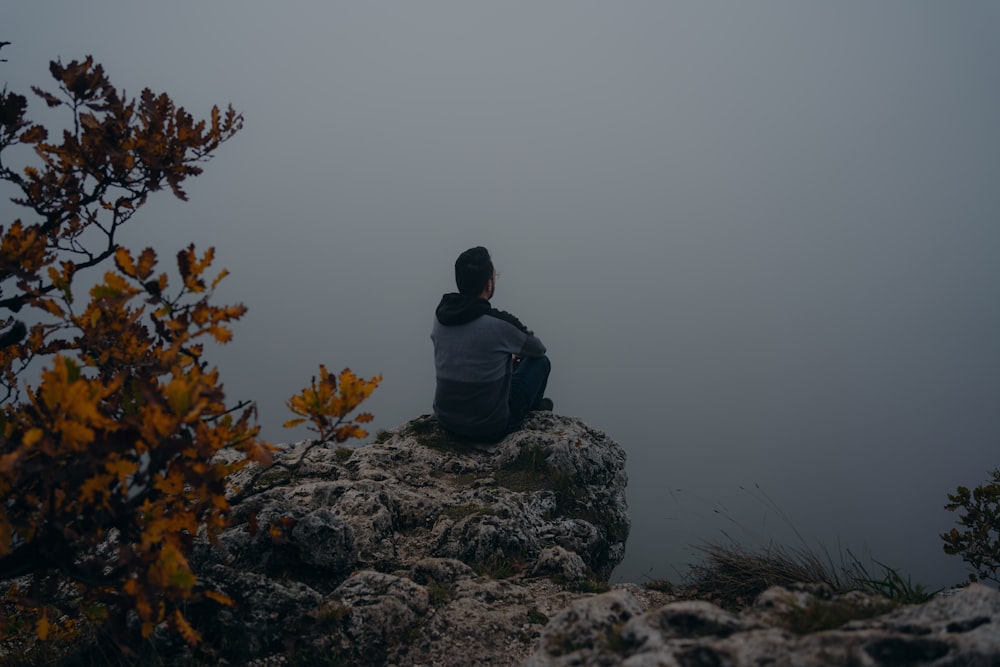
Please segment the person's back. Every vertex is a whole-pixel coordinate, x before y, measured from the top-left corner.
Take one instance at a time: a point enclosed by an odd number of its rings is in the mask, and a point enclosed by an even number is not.
[[[454,265],[459,293],[444,294],[438,306],[431,336],[434,346],[436,386],[433,411],[444,428],[461,436],[485,440],[498,439],[518,428],[525,414],[530,410],[548,406],[551,410],[551,402],[543,398],[550,367],[545,347],[537,337],[512,315],[492,308],[489,301],[495,291],[496,275],[487,249],[479,247],[463,252]],[[514,357],[523,358],[515,370]]]

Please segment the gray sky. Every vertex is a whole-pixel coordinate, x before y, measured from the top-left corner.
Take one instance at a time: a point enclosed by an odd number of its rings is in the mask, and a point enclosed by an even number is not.
[[[693,558],[688,545],[729,533],[746,543],[790,540],[789,522],[810,542],[870,555],[933,587],[963,578],[961,560],[944,555],[937,535],[955,522],[941,507],[956,484],[978,485],[998,463],[1000,380],[1000,6],[994,2],[325,2],[12,2],[4,6],[2,79],[18,93],[48,82],[48,60],[96,57],[119,89],[164,91],[197,116],[230,102],[246,116],[246,127],[188,187],[188,204],[163,194],[130,224],[126,244],[155,247],[165,259],[190,242],[217,248],[217,265],[232,272],[219,291],[219,303],[242,301],[251,309],[217,357],[231,399],[257,399],[265,435],[274,442],[305,437],[282,429],[285,399],[306,385],[320,363],[385,378],[369,403],[378,430],[430,411],[433,391],[430,321],[441,292],[453,290],[452,263],[462,249],[485,244],[501,273],[494,305],[517,314],[549,347],[554,368],[549,390],[557,409],[607,431],[628,451],[633,532],[618,579],[666,576]]]

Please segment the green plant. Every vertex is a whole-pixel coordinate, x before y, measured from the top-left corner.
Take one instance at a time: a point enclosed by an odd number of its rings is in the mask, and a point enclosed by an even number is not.
[[[457,521],[466,517],[476,515],[491,515],[497,513],[488,506],[476,505],[455,505],[457,506],[448,507],[442,510],[441,514],[453,520]]]
[[[992,479],[971,490],[960,485],[954,494],[948,494],[949,503],[945,505],[945,510],[961,512],[957,522],[960,526],[940,535],[945,542],[944,551],[949,554],[958,555],[976,571],[968,576],[970,581],[987,580],[1000,584],[1000,467],[992,471]]]
[[[537,609],[537,607],[532,607],[528,609],[527,615],[529,624],[538,625],[543,625],[547,624],[549,620],[548,616]]]
[[[524,560],[522,555],[513,551],[497,551],[483,559],[478,559],[468,563],[477,574],[494,579],[506,579],[524,569]]]
[[[402,435],[412,437],[421,445],[441,452],[468,452],[468,447],[458,439],[442,429],[435,418],[429,415],[424,415],[410,421],[401,431]]]
[[[683,591],[677,591],[687,597],[703,597],[714,598],[727,608],[741,608],[752,602],[769,586],[787,586],[799,583],[823,584],[835,592],[857,591],[885,597],[897,604],[920,603],[934,595],[887,565],[874,561],[884,572],[876,577],[849,549],[842,552],[838,566],[824,549],[821,553],[810,547],[786,514],[759,486],[752,489],[740,487],[781,519],[793,532],[802,546],[796,549],[770,543],[752,550],[744,547],[727,534],[727,542],[706,541],[694,549],[702,555],[701,562],[691,565],[687,575],[688,581]],[[742,528],[737,520],[729,520]]]
[[[432,606],[440,606],[447,603],[454,596],[455,588],[454,584],[447,584],[443,585],[435,582],[429,582],[426,587],[429,601]]]
[[[889,612],[898,605],[890,601],[870,602],[841,598],[831,601],[811,598],[806,607],[790,609],[781,615],[781,623],[794,634],[803,635],[837,628],[850,621],[871,618]]]
[[[543,447],[536,445],[529,445],[520,449],[516,457],[500,467],[495,476],[498,485],[516,492],[530,492],[554,489],[556,478],[556,472],[548,462],[547,458],[548,454]]]
[[[607,592],[611,589],[608,583],[595,578],[588,578],[566,585],[573,590],[582,593],[591,593],[598,594]]]
[[[922,586],[902,577],[897,570],[875,561],[884,571],[881,577],[873,576],[858,558],[848,551],[850,562],[842,563],[838,570],[827,558],[822,558],[812,550],[770,546],[753,552],[735,543],[707,542],[695,548],[703,554],[702,562],[692,565],[688,572],[689,584],[686,596],[713,598],[727,609],[739,609],[751,604],[758,595],[771,586],[786,586],[803,583],[823,584],[836,592],[856,591],[885,597],[895,604],[923,603],[933,595]]]
[[[630,653],[632,649],[636,648],[636,643],[631,639],[626,637],[623,631],[624,622],[611,628],[607,633],[604,639],[604,648],[613,653],[624,657]]]
[[[876,564],[883,569],[882,577],[875,577],[871,575],[861,561],[848,550],[848,554],[852,559],[852,563],[845,568],[845,577],[846,583],[842,583],[841,587],[873,594],[880,595],[895,603],[902,604],[916,604],[925,602],[931,598],[935,592],[929,592],[921,584],[914,584],[908,575],[905,579],[899,574],[898,570],[873,559]]]
[[[694,548],[704,556],[702,561],[691,566],[688,573],[690,585],[698,595],[717,600],[722,607],[729,609],[742,608],[750,604],[758,595],[771,586],[799,583],[824,583],[836,589],[838,583],[836,578],[821,560],[809,551],[773,546],[754,552],[734,543],[707,542]]]
[[[647,582],[643,585],[647,589],[664,593],[673,593],[675,590],[675,586],[668,580],[664,578],[659,578]]]

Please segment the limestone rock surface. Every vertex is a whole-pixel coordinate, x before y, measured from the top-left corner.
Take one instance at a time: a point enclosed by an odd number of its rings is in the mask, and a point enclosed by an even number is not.
[[[853,593],[840,596],[824,591],[774,587],[764,592],[753,607],[733,614],[704,601],[677,601],[644,611],[628,592],[620,590],[575,600],[545,625],[534,653],[524,663],[524,667],[576,667],[618,665],[625,667],[672,667],[785,665],[807,667],[838,665],[873,667],[920,665],[932,667],[990,665],[1000,664],[1000,591],[977,584],[933,597],[929,602],[877,613],[891,604],[885,599]],[[867,606],[873,616],[841,623],[836,621],[845,613],[862,617]]]
[[[610,574],[623,557],[629,529],[624,450],[606,435],[574,418],[534,412],[521,431],[490,447],[459,441],[445,434],[431,417],[420,417],[357,448],[289,444],[268,470],[247,468],[234,478],[234,521],[213,546],[204,541],[191,557],[204,583],[227,593],[237,604],[188,609],[208,640],[188,664],[245,664],[390,665],[420,667],[518,666],[531,667],[700,667],[782,665],[932,666],[1000,665],[1000,592],[977,584],[938,595],[925,604],[901,608],[882,598],[854,593],[839,594],[816,584],[768,589],[747,610],[727,611],[708,602],[628,584],[606,585]]]
[[[602,587],[622,559],[629,530],[624,450],[613,440],[579,420],[550,413],[532,413],[521,430],[491,447],[456,439],[443,432],[431,416],[420,417],[359,447],[311,446],[308,441],[283,447],[273,466],[264,471],[250,467],[233,478],[233,523],[214,545],[203,544],[194,557],[206,581],[226,591],[238,604],[214,618],[212,635],[220,661],[243,663],[272,656],[294,656],[300,660],[341,660],[342,664],[422,664],[433,665],[514,664],[529,654],[544,622],[582,591]]]

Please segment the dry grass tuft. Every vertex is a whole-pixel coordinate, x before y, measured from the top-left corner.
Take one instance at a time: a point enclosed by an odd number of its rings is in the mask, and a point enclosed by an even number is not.
[[[752,552],[738,545],[708,542],[694,548],[703,556],[704,561],[690,566],[688,575],[690,588],[698,597],[710,599],[726,609],[739,609],[750,605],[763,591],[772,586],[787,586],[799,583],[823,583],[836,590],[841,588],[841,582],[825,563],[812,552],[775,546]]]
[[[896,604],[923,603],[933,595],[921,586],[901,577],[896,570],[876,561],[883,570],[882,576],[873,576],[858,558],[848,551],[848,559],[835,567],[829,558],[823,558],[808,549],[794,549],[778,546],[773,546],[751,551],[735,543],[706,542],[694,548],[703,556],[702,562],[690,566],[683,595],[687,597],[710,600],[727,609],[741,609],[751,605],[759,595],[771,586],[791,586],[797,584],[823,584],[836,594],[854,591],[881,596]]]

